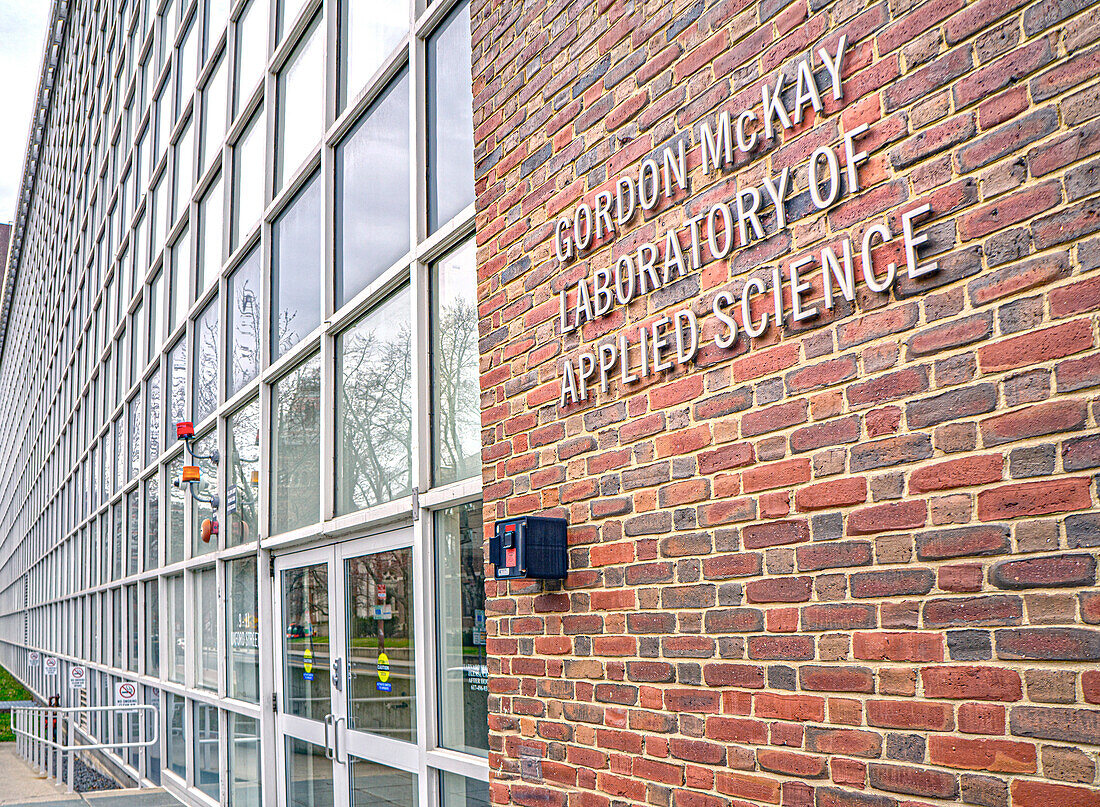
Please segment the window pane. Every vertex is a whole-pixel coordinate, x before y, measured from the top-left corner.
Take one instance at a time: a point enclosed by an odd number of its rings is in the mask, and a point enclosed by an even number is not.
[[[233,226],[231,243],[234,249],[251,230],[262,214],[264,202],[264,110],[262,109],[253,117],[234,150],[235,169]]]
[[[253,401],[235,413],[229,420],[229,467],[231,475],[226,498],[227,531],[226,546],[234,546],[258,539],[257,511],[258,507],[260,408],[258,399]]]
[[[160,677],[159,643],[160,623],[159,618],[159,602],[158,581],[154,579],[145,583],[146,617],[145,650],[145,674],[152,677]]]
[[[180,338],[170,352],[168,356],[168,363],[169,421],[164,429],[165,449],[177,442],[175,427],[179,422],[190,420],[187,414],[187,383],[186,379],[187,363],[187,343],[186,338]]]
[[[269,0],[253,0],[240,18],[236,27],[237,37],[238,68],[236,88],[237,98],[236,108],[238,112],[246,99],[250,96],[266,67],[267,57],[269,6]]]
[[[211,458],[217,447],[217,433],[213,432],[194,440],[194,453],[193,462],[200,468],[200,481],[196,483],[188,483],[194,495],[188,494],[191,504],[192,553],[195,557],[214,551],[218,548],[218,535],[206,534],[201,522],[213,518],[211,506],[204,501],[199,501],[196,496],[206,501],[218,491],[219,483],[218,476],[219,468]]]
[[[428,228],[431,233],[474,201],[473,130],[471,77],[468,67],[471,63],[471,40],[469,3],[464,3],[455,9],[427,41],[427,82],[428,104],[427,127],[428,161]]]
[[[228,655],[228,693],[230,697],[258,703],[258,626],[257,565],[255,557],[228,563],[229,604],[228,623],[229,650]]]
[[[438,671],[440,692],[439,707],[441,745],[458,751],[488,756],[487,698],[488,694],[488,673],[486,663],[486,640],[482,506],[479,502],[461,505],[437,512],[435,517],[436,557],[437,624],[440,667]]]
[[[171,304],[170,330],[174,330],[185,320],[191,301],[191,243],[189,230],[185,229],[172,250],[172,267],[170,296]]]
[[[323,266],[321,186],[318,174],[301,191],[275,223],[273,235],[272,330],[272,360],[276,359],[320,325],[322,316]]]
[[[193,410],[193,423],[201,422],[215,411],[218,401],[218,340],[219,336],[218,319],[218,299],[214,297],[196,319],[194,325],[194,348],[195,362],[193,378],[194,391]]]
[[[217,688],[217,590],[215,569],[211,567],[196,572],[194,577],[195,595],[194,607],[195,617],[194,635],[198,645],[198,652],[194,659],[195,671],[195,685],[199,688],[213,690]]]
[[[260,308],[261,282],[261,260],[260,251],[257,247],[234,272],[229,279],[228,324],[230,361],[227,382],[227,398],[236,394],[259,373],[260,349],[259,337],[261,318]]]
[[[143,442],[146,438],[143,415],[142,398],[140,391],[131,400],[129,404],[129,432],[131,436],[129,443],[130,465],[128,478],[133,479],[139,474],[144,464]]]
[[[333,787],[333,764],[325,755],[325,748],[287,735],[286,740],[286,773],[287,801],[288,807],[332,807],[335,803]]]
[[[182,133],[176,143],[176,150],[173,201],[173,223],[180,216],[186,213],[188,203],[192,193],[194,178],[194,131],[189,118]]]
[[[163,334],[161,326],[164,303],[164,291],[163,274],[159,271],[150,283],[148,315],[148,361],[155,359],[163,343]]]
[[[202,161],[203,171],[209,168],[221,153],[221,146],[226,130],[227,106],[227,77],[226,60],[221,58],[203,92],[203,130]]]
[[[412,550],[404,548],[346,560],[346,597],[349,723],[350,728],[410,742],[416,741],[413,607]]]
[[[196,703],[194,707],[194,720],[195,740],[194,749],[195,771],[194,775],[195,785],[198,789],[215,800],[219,800],[219,786],[218,711],[216,707],[204,704]]]
[[[168,465],[168,482],[167,486],[169,505],[167,532],[166,563],[171,564],[184,559],[185,533],[184,525],[186,500],[187,494],[183,487],[174,485],[172,481],[179,481],[182,475],[183,457],[178,457]]]
[[[340,53],[343,76],[341,84],[341,108],[359,93],[367,81],[379,68],[390,54],[404,38],[410,29],[409,8],[408,3],[391,0],[344,0],[341,4],[341,30],[345,36]]]
[[[317,522],[320,517],[320,444],[319,440],[320,356],[314,356],[278,382],[273,389],[274,434],[272,464],[271,534],[277,534]]]
[[[224,259],[223,239],[224,209],[224,195],[220,175],[212,184],[200,204],[199,228],[202,235],[202,246],[199,256],[196,287],[200,295],[210,283],[217,281]]]
[[[179,62],[178,105],[181,112],[185,107],[194,89],[197,76],[198,62],[198,45],[199,37],[198,32],[197,15],[192,15],[192,21],[178,50]]]
[[[276,187],[281,187],[319,141],[324,129],[324,93],[320,90],[324,87],[323,30],[319,22],[315,22],[279,77],[279,110],[277,144],[278,165]]]
[[[287,714],[321,720],[330,712],[328,566],[323,563],[311,566],[287,570],[283,574],[283,634],[284,684],[287,691],[285,709]]]
[[[112,531],[113,545],[112,551],[113,563],[112,568],[113,572],[112,579],[117,580],[123,576],[124,547],[126,538],[125,527],[125,512],[122,504],[117,504],[112,507],[113,527]]]
[[[141,543],[140,516],[140,502],[141,492],[139,487],[127,495],[127,511],[128,531],[127,542],[128,546],[127,559],[127,575],[137,574],[139,570],[139,551]]]
[[[161,784],[161,760],[160,743],[156,742],[145,750],[146,758],[146,775],[156,786]],[[153,687],[146,686],[144,690],[144,700],[146,704],[158,706],[159,712],[159,690]],[[153,719],[159,719],[159,714]]]
[[[351,785],[351,807],[377,807],[382,804],[388,807],[417,807],[417,778],[415,774],[397,770],[380,764],[352,757],[350,769]]]
[[[409,132],[409,85],[407,71],[403,71],[357,124],[336,152],[337,252],[338,261],[337,296],[340,306],[352,298],[407,252],[410,243]]]
[[[162,421],[161,396],[161,372],[159,366],[148,379],[146,387],[147,417],[147,431],[145,437],[146,456],[145,460],[146,464],[155,462],[161,449],[161,425]]]
[[[229,807],[258,807],[261,803],[260,765],[261,761],[261,751],[258,720],[239,714],[228,713],[229,729],[229,772],[230,776],[229,799]]]
[[[169,631],[168,640],[171,661],[168,673],[169,680],[182,684],[184,680],[185,648],[184,593],[183,578],[181,574],[165,578],[167,597],[167,626]]]
[[[444,484],[481,474],[481,434],[476,267],[476,244],[471,240],[434,266],[432,280],[432,392],[433,414],[433,479],[435,484]]]
[[[186,747],[185,730],[184,699],[180,696],[168,692],[166,705],[167,713],[167,747],[166,760],[168,769],[183,779],[186,774]]]
[[[337,339],[337,469],[337,511],[342,514],[407,495],[411,489],[411,405],[412,401],[410,295],[407,286],[371,311]]]
[[[144,481],[145,499],[145,542],[144,569],[148,571],[157,568],[159,564],[159,480],[155,477]]]
[[[441,794],[441,807],[491,807],[491,803],[488,782],[473,779],[441,770],[440,790]]]

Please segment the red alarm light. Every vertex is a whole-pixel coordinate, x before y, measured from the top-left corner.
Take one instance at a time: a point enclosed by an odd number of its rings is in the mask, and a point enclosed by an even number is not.
[[[188,440],[194,437],[194,430],[193,423],[189,421],[182,421],[177,423],[176,427],[177,437],[179,439]]]

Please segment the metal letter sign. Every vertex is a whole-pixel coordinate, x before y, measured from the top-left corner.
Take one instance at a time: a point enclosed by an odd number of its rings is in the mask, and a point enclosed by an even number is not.
[[[119,707],[135,707],[138,705],[137,698],[137,688],[136,684],[129,682],[121,682],[116,685],[115,697],[115,705]]]
[[[40,662],[40,653],[37,651],[31,651],[28,655],[28,666],[33,668],[39,666]]]
[[[75,665],[70,668],[69,675],[69,688],[72,690],[81,690],[86,689],[86,668],[81,665]]]
[[[59,662],[57,658],[48,656],[43,659],[44,674],[48,676],[54,676],[58,675],[59,666]]]

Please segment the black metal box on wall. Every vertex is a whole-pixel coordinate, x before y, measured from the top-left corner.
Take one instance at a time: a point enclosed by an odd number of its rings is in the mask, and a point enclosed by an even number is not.
[[[489,559],[494,565],[496,579],[563,579],[567,576],[568,564],[567,541],[567,520],[563,519],[532,516],[525,516],[497,521],[490,542]]]

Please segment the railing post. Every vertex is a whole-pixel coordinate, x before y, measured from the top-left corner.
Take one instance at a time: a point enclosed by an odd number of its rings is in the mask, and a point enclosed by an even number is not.
[[[66,741],[68,748],[67,773],[68,793],[75,793],[74,766],[74,762],[76,753],[75,748],[76,743],[75,740],[76,734],[74,728],[74,722],[75,712],[70,712],[68,718],[68,735]]]
[[[44,772],[44,761],[42,741],[42,726],[44,719],[43,712],[40,710],[36,712],[35,729],[35,768],[38,773]]]

